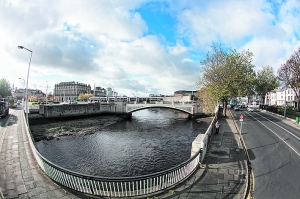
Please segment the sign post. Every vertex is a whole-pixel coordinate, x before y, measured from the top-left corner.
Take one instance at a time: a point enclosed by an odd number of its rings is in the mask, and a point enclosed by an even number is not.
[[[244,115],[240,115],[240,123],[241,121],[240,130],[240,135],[242,131],[242,125],[244,117]]]

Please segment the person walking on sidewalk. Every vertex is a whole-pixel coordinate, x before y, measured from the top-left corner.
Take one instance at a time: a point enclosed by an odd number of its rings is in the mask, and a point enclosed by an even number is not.
[[[219,129],[220,125],[218,119],[215,124],[216,130],[216,134],[220,133],[219,132]]]

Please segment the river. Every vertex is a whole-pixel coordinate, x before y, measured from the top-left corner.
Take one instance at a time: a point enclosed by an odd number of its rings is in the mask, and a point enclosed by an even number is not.
[[[131,120],[122,120],[103,127],[93,134],[86,134],[74,136],[63,136],[58,139],[36,141],[36,145],[40,153],[49,160],[58,165],[72,171],[95,176],[114,177],[137,176],[149,174],[171,168],[189,159],[191,154],[191,148],[192,142],[198,134],[205,133],[210,123],[211,118],[195,119],[189,119],[187,114],[166,109],[147,109],[134,112]]]

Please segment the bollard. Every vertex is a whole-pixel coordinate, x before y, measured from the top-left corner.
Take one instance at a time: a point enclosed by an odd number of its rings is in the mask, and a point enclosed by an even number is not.
[[[296,123],[299,124],[299,117],[296,117]]]

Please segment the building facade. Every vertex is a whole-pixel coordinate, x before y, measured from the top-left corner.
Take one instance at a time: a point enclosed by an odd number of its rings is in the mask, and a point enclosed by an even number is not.
[[[76,101],[78,98],[79,94],[91,94],[91,85],[81,83],[73,81],[71,82],[60,82],[59,84],[55,84],[54,91],[54,97],[55,101],[59,102],[63,102]]]
[[[179,90],[174,92],[174,97],[185,96],[192,95],[196,95],[197,93],[197,91],[191,91],[183,90]]]
[[[110,97],[118,96],[118,92],[113,91],[113,89],[109,87],[108,89],[107,87],[107,96]]]
[[[189,96],[191,100],[198,100],[198,91],[193,91],[183,90],[179,90],[174,92],[174,97],[180,97]]]
[[[106,97],[107,96],[107,92],[106,89],[105,89],[101,87],[95,87],[95,91],[92,91],[92,94],[96,97]]]
[[[41,91],[42,90],[36,89],[28,89],[28,99],[31,101],[45,101],[46,99],[46,94]],[[23,97],[25,100],[26,96],[26,89],[17,89],[13,92],[13,96],[15,97],[19,100],[21,100]]]
[[[282,106],[286,103],[289,106],[295,106],[295,105],[297,102],[297,98],[296,94],[294,90],[288,87],[284,88],[278,88],[274,90],[267,93],[266,94],[265,100],[265,104],[270,105],[275,105]]]

